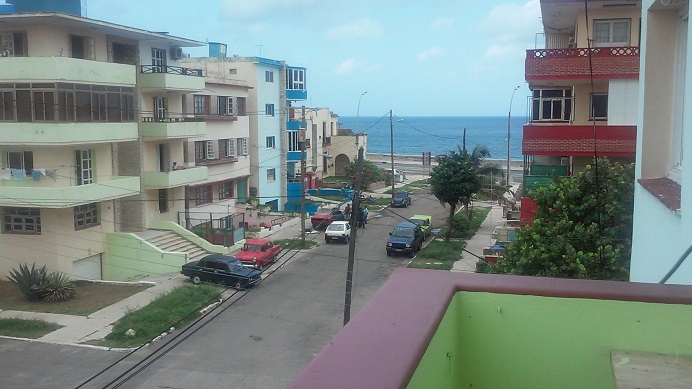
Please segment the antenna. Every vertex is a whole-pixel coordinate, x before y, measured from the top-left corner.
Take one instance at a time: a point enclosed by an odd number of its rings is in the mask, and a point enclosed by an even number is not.
[[[259,55],[261,58],[262,54],[262,47],[265,46],[261,44],[257,44],[254,46],[259,47]]]

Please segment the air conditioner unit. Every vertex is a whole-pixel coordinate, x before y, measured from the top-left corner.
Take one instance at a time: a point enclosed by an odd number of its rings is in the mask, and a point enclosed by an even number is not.
[[[177,47],[173,46],[175,47],[171,47],[170,53],[171,59],[182,59],[183,57],[183,50],[181,47]]]
[[[576,37],[569,37],[568,42],[568,46],[571,47],[575,47],[576,45]]]

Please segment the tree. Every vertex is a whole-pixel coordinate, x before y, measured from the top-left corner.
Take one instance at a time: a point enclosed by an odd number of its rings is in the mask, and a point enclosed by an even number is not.
[[[438,164],[432,169],[430,178],[431,190],[433,194],[442,204],[449,204],[450,210],[446,235],[444,240],[449,241],[452,231],[454,213],[455,213],[458,204],[468,204],[471,198],[480,188],[480,179],[474,168],[471,160],[465,150],[462,154],[452,151],[447,155],[440,156],[437,160]]]
[[[517,239],[508,249],[507,256],[498,260],[497,265],[489,265],[491,272],[526,275],[574,278],[627,280],[631,250],[632,223],[634,196],[634,164],[622,165],[610,162],[606,159],[598,159],[598,169],[592,164],[576,176],[555,178],[549,186],[536,189],[531,196],[538,206],[534,223],[517,231]]]
[[[362,167],[362,178],[361,187],[364,188],[373,183],[384,180],[385,176],[383,172],[377,165],[370,161],[364,160]],[[355,173],[356,161],[352,161],[347,164],[344,168],[345,176],[350,183],[354,183],[355,179]]]
[[[488,163],[485,159],[491,156],[490,152],[486,145],[482,144],[476,145],[469,155],[463,142],[462,146],[458,146],[458,154],[464,158],[469,159],[473,168],[481,181],[481,186],[478,190],[482,189],[490,192],[492,198],[492,192],[489,188],[493,186],[491,183],[494,175],[504,176],[504,171],[497,163]],[[464,207],[466,216],[469,217],[468,209],[471,198],[469,198],[464,200]],[[501,194],[508,189],[504,185],[504,190]],[[496,184],[495,189],[499,188]]]

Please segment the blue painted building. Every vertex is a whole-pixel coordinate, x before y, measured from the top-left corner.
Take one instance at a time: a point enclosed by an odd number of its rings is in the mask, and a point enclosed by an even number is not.
[[[285,77],[286,89],[285,93],[288,112],[286,123],[286,163],[287,181],[286,185],[287,201],[292,202],[299,201],[301,196],[300,171],[300,163],[301,157],[300,146],[300,142],[305,140],[300,138],[300,131],[303,127],[302,115],[300,102],[307,100],[306,77],[306,69],[302,67],[285,66]]]

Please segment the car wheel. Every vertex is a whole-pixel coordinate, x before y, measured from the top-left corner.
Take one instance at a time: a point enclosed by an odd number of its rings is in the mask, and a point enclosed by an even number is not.
[[[243,289],[243,285],[241,281],[236,281],[233,286],[235,289],[239,290]]]
[[[197,275],[191,277],[191,281],[196,285],[200,284],[201,280],[199,276]]]
[[[278,259],[278,254],[275,254],[272,258],[271,262],[274,263],[276,263]]]
[[[328,237],[325,237],[325,243],[328,244],[330,243],[330,241]]]
[[[389,251],[387,251],[387,256],[392,256],[392,253]]]

